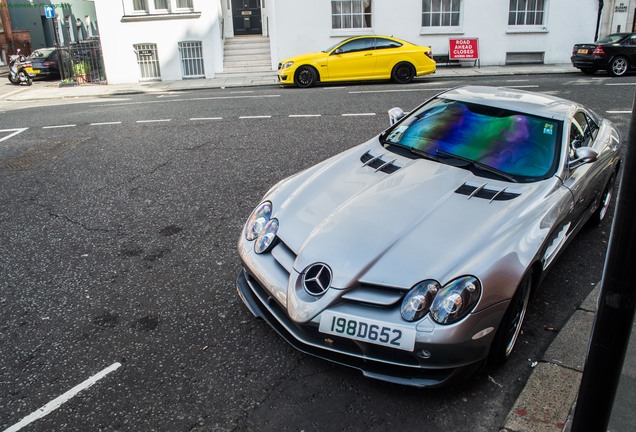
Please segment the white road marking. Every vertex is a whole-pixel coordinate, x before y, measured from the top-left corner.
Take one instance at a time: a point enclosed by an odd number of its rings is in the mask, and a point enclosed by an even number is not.
[[[385,93],[409,92],[437,91],[444,91],[449,89],[447,88],[419,88],[415,89],[399,89],[379,90],[357,91],[353,91],[347,92],[350,94],[362,94]]]
[[[118,369],[121,365],[118,361],[112,365],[89,378],[80,384],[48,403],[29,415],[25,417],[19,422],[5,430],[4,432],[16,432],[34,421],[44,417],[49,414],[74,397],[80,392],[90,387],[103,378],[112,372]]]
[[[607,83],[604,85],[611,86],[635,86],[636,84],[636,83]]]
[[[76,127],[76,124],[69,124],[65,125],[61,125],[45,126],[41,127],[44,129],[65,128]]]
[[[270,118],[273,116],[269,115],[261,115],[259,116],[240,116],[239,119],[261,119]]]
[[[346,113],[344,114],[341,115],[345,117],[356,116],[374,116],[377,114],[375,113]]]
[[[520,89],[527,88],[537,88],[540,86],[538,85],[512,85],[506,87],[512,88],[516,88]]]
[[[280,97],[280,95],[239,95],[235,96],[214,96],[208,97],[186,98],[180,99],[158,100],[142,101],[119,103],[96,104],[90,106],[93,107],[116,106],[149,104],[164,103],[186,102],[191,101],[221,100],[237,99],[254,98],[271,98]]]
[[[161,122],[168,122],[172,120],[170,119],[154,119],[150,120],[137,120],[136,123],[144,123]]]
[[[510,80],[505,80],[505,82],[528,82],[531,80],[527,79],[508,79]]]
[[[163,95],[158,95],[157,98],[162,98],[177,97],[181,95],[177,94],[161,94]]]
[[[609,114],[630,114],[633,112],[631,111],[605,111]]]
[[[105,122],[93,123],[89,124],[92,126],[107,125],[121,124],[123,122],[119,121],[114,121],[112,122]]]
[[[215,120],[221,120],[224,118],[220,117],[210,117],[206,118],[190,118],[190,121],[198,121]]]
[[[0,133],[5,132],[13,132],[8,135],[4,137],[0,138],[0,142],[1,142],[10,138],[28,129],[29,128],[18,128],[14,129],[8,129],[0,130]]]
[[[321,114],[303,114],[301,115],[289,115],[289,118],[308,118],[317,117],[321,117]]]

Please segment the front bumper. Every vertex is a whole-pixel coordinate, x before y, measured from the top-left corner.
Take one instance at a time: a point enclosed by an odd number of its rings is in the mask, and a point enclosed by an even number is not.
[[[290,344],[302,352],[359,370],[367,377],[398,384],[419,387],[439,387],[466,379],[474,374],[484,363],[489,342],[484,341],[473,345],[471,359],[453,367],[429,366],[424,359],[411,352],[402,351],[340,337],[321,334],[314,323],[299,324],[290,319],[285,310],[247,270],[242,270],[237,278],[237,289],[242,300],[255,316],[263,319],[272,327]],[[467,347],[456,349],[462,351]]]

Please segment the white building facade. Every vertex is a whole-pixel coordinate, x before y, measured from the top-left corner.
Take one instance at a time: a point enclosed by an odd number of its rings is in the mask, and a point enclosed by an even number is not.
[[[108,79],[109,83],[132,82],[155,79],[172,80],[195,78],[210,78],[224,70],[223,46],[235,40],[258,36],[268,39],[272,71],[281,59],[297,54],[322,50],[349,36],[362,35],[391,35],[421,45],[430,45],[436,57],[448,56],[450,38],[478,38],[481,65],[500,65],[516,63],[568,63],[574,43],[593,41],[597,25],[599,0],[118,0],[95,0]]]
[[[176,80],[196,78],[211,78],[223,68],[222,14],[221,0],[94,0],[99,26],[106,73],[109,83],[128,83],[142,81],[165,80]]]

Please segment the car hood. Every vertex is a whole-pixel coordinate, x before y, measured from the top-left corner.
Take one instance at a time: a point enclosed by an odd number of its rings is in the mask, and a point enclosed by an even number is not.
[[[313,52],[315,53],[310,53],[298,55],[284,59],[279,63],[283,64],[288,62],[301,63],[307,63],[319,60],[328,56],[328,54],[324,52]]]
[[[374,144],[361,146],[327,161],[285,182],[271,193],[275,216],[280,220],[279,237],[297,256],[293,269],[300,273],[312,263],[324,262],[333,269],[333,288],[343,289],[353,286],[360,281],[381,285],[408,288],[422,279],[433,278],[445,283],[479,266],[478,257],[492,247],[501,259],[511,259],[510,265],[519,264],[514,251],[523,240],[510,237],[518,236],[519,227],[537,220],[532,211],[533,203],[543,201],[536,194],[545,194],[546,181],[529,184],[516,184],[477,177],[468,170],[423,159],[404,158],[386,151],[376,140]],[[373,157],[385,153],[381,158],[385,163],[395,159],[393,165],[399,169],[391,173],[364,165],[360,157],[368,151]],[[495,192],[504,192],[495,199],[491,199]],[[483,186],[472,198],[471,193]],[[488,265],[502,265],[495,261]]]

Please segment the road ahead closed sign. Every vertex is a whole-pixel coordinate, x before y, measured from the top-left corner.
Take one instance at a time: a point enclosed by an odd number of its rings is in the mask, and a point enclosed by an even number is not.
[[[449,60],[479,60],[478,38],[462,38],[460,39],[449,39]]]

